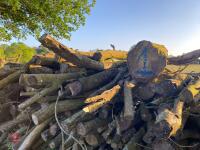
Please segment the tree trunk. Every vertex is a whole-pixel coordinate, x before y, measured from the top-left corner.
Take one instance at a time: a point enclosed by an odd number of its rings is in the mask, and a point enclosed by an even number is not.
[[[72,96],[75,96],[81,93],[89,91],[103,85],[104,84],[109,81],[116,75],[117,71],[117,69],[110,69],[87,77],[79,78],[78,80],[67,85],[66,88],[68,88],[71,92]]]
[[[46,108],[42,109],[41,109],[37,111],[32,114],[32,119],[36,126],[37,125],[41,123],[45,120],[54,115],[55,103],[53,103],[49,105]],[[57,103],[57,113],[59,113],[71,110],[77,109],[84,105],[84,101],[78,100],[63,100],[65,101],[61,101]]]
[[[86,68],[91,69],[98,70],[100,71],[104,69],[104,67],[102,63],[98,62],[87,57],[79,54],[73,50],[63,45],[51,37],[50,35],[44,34],[39,40],[43,45],[44,46],[51,50],[55,53],[62,57],[63,58],[77,66]]]
[[[28,135],[20,146],[18,150],[23,150],[30,149],[31,147],[40,135],[41,133],[48,124],[50,120],[51,119],[49,119],[45,121],[41,124],[35,127],[32,132]]]
[[[79,78],[80,77],[86,73],[84,72],[79,72],[77,73],[73,73],[57,74],[23,74],[21,75],[19,80],[19,84],[23,86],[38,87],[42,87],[43,85],[43,87],[47,85],[49,85],[55,82],[62,82],[66,80]]]
[[[0,81],[0,89],[4,88],[4,87],[10,83],[14,82],[18,80],[20,76],[23,71],[22,70],[18,70],[20,71],[17,71],[9,75],[5,78],[1,80]]]
[[[180,56],[168,58],[169,65],[170,64],[172,64],[177,65],[190,63],[195,60],[197,60],[200,56],[200,49],[196,50],[195,50],[187,53]]]

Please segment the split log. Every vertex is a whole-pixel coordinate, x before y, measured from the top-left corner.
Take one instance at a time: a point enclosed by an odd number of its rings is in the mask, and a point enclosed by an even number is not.
[[[39,125],[37,125],[29,135],[28,135],[20,146],[18,150],[23,150],[30,149],[33,144],[34,144],[35,140],[39,137],[41,133],[48,124],[50,120],[51,119],[49,119],[45,121]]]
[[[171,112],[169,109],[165,109],[161,112],[160,112],[156,118],[156,120],[155,125],[150,128],[147,132],[143,138],[143,139],[146,143],[150,143],[156,140],[158,140],[162,138],[167,138],[171,136],[175,136],[176,135],[178,130],[181,128],[182,122],[182,114],[184,102],[179,100],[180,99],[176,99],[173,110]]]
[[[55,53],[62,57],[63,58],[77,66],[86,68],[91,69],[98,70],[100,71],[104,69],[104,67],[102,63],[98,62],[87,57],[79,54],[74,51],[75,50],[70,49],[67,47],[63,45],[54,39],[49,35],[48,34],[44,34],[39,40],[42,44],[44,46],[51,50]]]
[[[121,85],[117,85],[115,86],[109,90],[104,91],[104,92],[99,95],[98,95],[91,97],[87,98],[85,101],[85,103],[92,103],[100,101],[104,101],[105,103],[111,100],[119,91],[121,87],[119,86]]]
[[[191,63],[192,61],[197,60],[200,56],[200,49],[196,50],[195,50],[188,53],[184,54],[180,56],[168,58],[169,63],[172,64],[178,65],[183,64]]]
[[[9,75],[5,78],[1,80],[0,81],[0,89],[4,88],[4,87],[10,83],[14,82],[18,80],[20,76],[23,71],[24,70],[20,70],[18,71],[17,71]]]
[[[127,60],[129,71],[133,79],[134,79],[139,82],[143,82],[144,83],[149,81],[156,77],[159,73],[163,71],[167,63],[167,49],[162,45],[155,44],[148,41],[140,41],[136,46],[132,47],[128,54],[128,56]]]
[[[45,120],[54,115],[55,103],[53,103],[49,105],[46,108],[42,109],[41,109],[37,111],[32,114],[32,119],[36,126],[37,125],[41,123]],[[66,100],[58,102],[56,108],[57,106],[57,113],[60,113],[66,111],[77,109],[84,105],[84,101],[78,100]]]
[[[79,77],[82,76],[82,73],[77,74],[79,73],[75,74],[77,75],[73,74],[73,77],[72,75],[63,77],[62,80],[53,80],[56,81],[52,84],[53,85],[49,87],[44,89],[32,97],[28,99],[24,102],[18,105],[19,109],[23,109],[27,107],[41,99],[43,97],[50,93],[55,91],[59,88],[63,81],[71,79],[74,79]]]
[[[80,118],[85,116],[86,114],[94,112],[104,105],[110,102],[113,98],[119,91],[121,87],[118,85],[115,86],[111,89],[101,94],[103,95],[99,95],[95,97],[91,98],[85,100],[86,104],[88,102],[94,102],[86,106],[81,110],[74,114],[70,117],[63,121],[62,124],[64,127],[65,128],[69,128],[66,126],[70,126],[72,124],[76,123]]]
[[[80,78],[78,80],[67,85],[66,88],[68,88],[71,92],[72,96],[75,96],[81,93],[86,92],[101,86],[110,80],[116,75],[117,71],[117,69],[109,69],[107,70],[106,70],[102,72],[86,77]]]

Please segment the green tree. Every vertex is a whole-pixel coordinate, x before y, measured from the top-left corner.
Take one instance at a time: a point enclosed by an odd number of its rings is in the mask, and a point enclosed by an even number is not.
[[[26,45],[22,43],[14,43],[9,46],[7,47],[6,48],[4,51],[6,58],[16,58],[16,60],[17,60],[21,63],[25,63],[29,61],[36,53],[35,49],[31,48]]]
[[[58,38],[65,38],[70,39],[71,32],[76,30],[82,25],[84,25],[86,19],[85,15],[90,13],[91,7],[93,7],[96,1],[97,0],[31,0],[33,1],[27,0],[0,0],[0,40],[6,41],[11,40],[12,37],[17,38],[24,38],[30,34],[36,37],[40,36],[40,33],[43,32],[48,33]]]

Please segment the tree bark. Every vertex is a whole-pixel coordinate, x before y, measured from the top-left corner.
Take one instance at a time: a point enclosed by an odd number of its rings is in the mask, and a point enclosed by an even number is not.
[[[87,77],[79,78],[78,80],[67,85],[66,88],[68,88],[71,92],[72,96],[75,96],[81,93],[86,92],[101,86],[110,80],[116,75],[117,71],[117,69],[110,69]]]
[[[138,148],[137,142],[138,143],[139,143],[145,133],[145,132],[144,128],[140,128],[140,129],[130,140],[124,147],[123,150],[137,150]]]
[[[190,63],[195,60],[197,60],[200,56],[200,49],[196,50],[195,50],[187,53],[180,56],[168,58],[168,60],[169,64],[173,64],[177,65]]]
[[[62,82],[69,79],[75,79],[80,77],[86,73],[84,72],[79,72],[77,73],[73,73],[57,74],[23,74],[21,75],[19,80],[19,84],[23,86],[38,87],[42,87],[48,85],[49,85],[55,82]]]
[[[53,80],[56,81],[52,84],[53,85],[49,87],[44,89],[36,94],[32,97],[28,99],[24,102],[22,102],[22,103],[18,105],[19,109],[23,109],[27,107],[36,102],[37,102],[43,97],[50,93],[55,91],[59,88],[63,81],[71,79],[74,79],[79,77],[83,75],[81,73],[73,76],[72,77],[72,73],[70,76],[66,76],[59,80]]]
[[[41,123],[45,120],[54,115],[55,102],[51,104],[46,107],[47,108],[41,109],[37,111],[32,114],[32,119],[36,126],[37,125]],[[84,105],[84,101],[76,100],[63,100],[65,101],[61,101],[57,103],[57,113],[59,113],[71,110],[77,109]]]
[[[39,40],[43,45],[44,46],[51,50],[55,53],[62,57],[63,58],[77,66],[86,68],[91,69],[98,70],[100,71],[104,69],[104,67],[102,63],[98,62],[87,57],[79,54],[73,50],[63,45],[54,39],[49,35],[48,34],[44,34]]]
[[[18,71],[17,71],[9,75],[5,78],[1,80],[0,81],[0,89],[4,88],[4,87],[10,83],[14,82],[18,80],[20,76],[23,71],[24,70],[20,70]]]
[[[57,61],[53,58],[51,58],[39,56],[38,57],[37,55],[33,57],[32,60],[32,64],[39,65],[51,68],[55,70],[59,70],[60,69],[60,65],[58,61]]]
[[[31,147],[40,135],[41,133],[48,124],[50,120],[51,119],[49,119],[45,121],[41,124],[35,127],[32,132],[28,135],[20,146],[18,150],[23,150],[30,149]]]
[[[85,136],[86,135],[95,128],[96,129],[99,127],[104,126],[108,123],[106,122],[108,121],[104,120],[98,118],[96,118],[87,122],[82,122],[78,123],[76,129],[77,127],[77,133],[82,136]]]

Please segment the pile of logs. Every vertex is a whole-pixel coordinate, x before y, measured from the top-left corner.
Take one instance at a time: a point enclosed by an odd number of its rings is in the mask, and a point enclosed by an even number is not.
[[[80,52],[69,48],[61,44],[50,36],[45,34],[40,39],[42,45],[53,51],[57,56],[53,58],[42,56],[35,56],[26,64],[20,64],[8,63],[0,71],[0,150],[14,149],[15,150],[122,150],[146,150],[150,149],[157,150],[180,150],[185,149],[198,150],[200,145],[200,71],[193,68],[184,72],[184,69],[200,57],[200,49],[177,57],[168,58],[166,49],[164,46],[152,43],[148,41],[141,41],[136,46],[132,47],[129,53],[121,51]],[[196,64],[198,69],[200,65]]]

